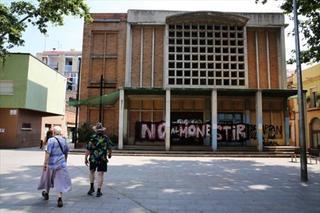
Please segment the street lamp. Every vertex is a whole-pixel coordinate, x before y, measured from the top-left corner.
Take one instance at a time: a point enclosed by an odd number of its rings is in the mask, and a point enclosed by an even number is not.
[[[296,0],[293,0],[294,25],[295,41],[296,58],[297,80],[298,97],[299,117],[299,131],[300,153],[300,163],[301,177],[301,181],[306,182],[308,181],[307,166],[306,148],[305,131],[305,115],[304,117],[305,111],[304,105],[305,99],[303,93],[302,74],[301,72],[300,53],[299,29],[298,28],[299,22],[298,24],[297,4]]]

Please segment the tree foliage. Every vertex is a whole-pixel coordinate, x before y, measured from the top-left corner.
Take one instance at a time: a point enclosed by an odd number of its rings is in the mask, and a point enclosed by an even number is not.
[[[37,27],[41,33],[46,33],[49,22],[56,25],[63,25],[64,17],[70,15],[82,17],[86,22],[91,21],[91,17],[89,13],[89,9],[87,5],[84,0],[43,0],[23,1],[17,0],[19,1],[13,1],[9,4],[0,3],[0,57],[4,57],[9,49],[15,46],[20,46],[24,44],[24,40],[22,38],[22,34],[28,26],[28,23],[33,25]]]
[[[302,43],[301,43],[303,47],[301,53],[301,63],[313,63],[320,62],[320,0],[297,0],[297,10],[299,21],[299,31],[302,35]],[[284,0],[281,7],[285,14],[289,15],[290,19],[293,20],[293,0]],[[269,0],[256,0],[256,2],[266,3]],[[294,59],[290,59],[289,62],[290,63],[296,62]]]

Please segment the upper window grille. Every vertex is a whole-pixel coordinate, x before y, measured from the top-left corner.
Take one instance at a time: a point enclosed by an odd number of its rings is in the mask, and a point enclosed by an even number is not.
[[[169,25],[168,50],[168,84],[175,86],[194,86],[199,87],[203,86],[240,87],[244,87],[246,78],[245,65],[244,27],[235,26],[231,26],[196,24],[180,24],[178,25]]]

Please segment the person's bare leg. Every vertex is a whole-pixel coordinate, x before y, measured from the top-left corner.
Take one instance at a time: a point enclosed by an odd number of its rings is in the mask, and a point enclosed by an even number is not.
[[[98,172],[98,175],[97,180],[98,184],[97,195],[95,196],[99,197],[103,195],[102,194],[101,189],[103,185],[104,176],[104,172]]]
[[[91,194],[95,191],[94,188],[95,174],[95,171],[94,170],[90,170],[89,176],[90,184],[90,190],[88,191],[88,195],[93,195]]]
[[[62,192],[59,192],[58,195],[57,205],[58,207],[62,207],[63,206],[62,197]]]

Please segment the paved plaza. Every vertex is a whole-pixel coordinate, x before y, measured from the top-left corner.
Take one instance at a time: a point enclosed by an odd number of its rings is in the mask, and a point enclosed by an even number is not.
[[[291,163],[289,158],[225,158],[203,157],[147,157],[113,156],[109,165],[108,173],[105,177],[104,195],[99,198],[86,195],[89,187],[88,180],[88,169],[84,165],[84,155],[70,155],[68,163],[73,185],[72,191],[64,195],[64,207],[60,209],[56,207],[56,194],[52,191],[49,201],[43,201],[40,192],[36,190],[41,172],[44,155],[42,151],[32,148],[27,149],[7,150],[0,150],[0,212],[33,212],[66,212],[70,213],[85,212],[113,212],[117,213],[126,212],[211,212],[249,213],[278,212],[284,213],[289,212],[320,213],[320,164],[308,164],[309,182],[305,184],[300,182],[300,163]]]

